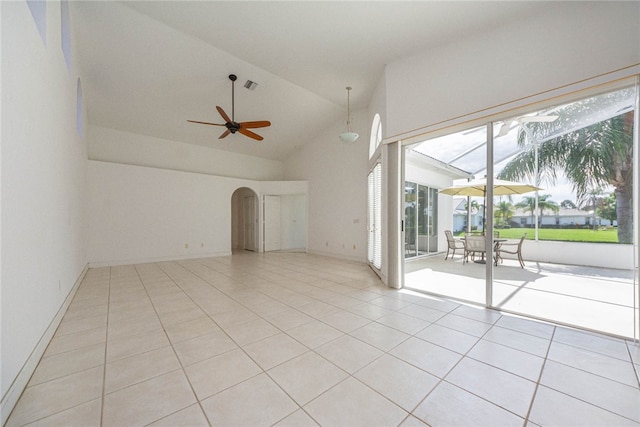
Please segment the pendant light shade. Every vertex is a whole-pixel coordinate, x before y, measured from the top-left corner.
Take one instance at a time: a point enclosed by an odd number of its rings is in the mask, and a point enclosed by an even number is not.
[[[347,93],[347,100],[348,104],[347,115],[347,119],[345,131],[338,136],[342,141],[350,143],[355,142],[358,138],[360,136],[351,129],[350,112],[350,92],[352,88],[349,86],[346,87]]]

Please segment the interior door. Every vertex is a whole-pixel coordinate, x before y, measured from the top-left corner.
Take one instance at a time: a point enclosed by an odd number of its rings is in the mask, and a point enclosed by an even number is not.
[[[256,209],[255,196],[244,197],[243,204],[244,236],[244,241],[243,246],[245,250],[256,251],[257,247],[256,242],[256,228],[257,220]]]
[[[264,252],[281,250],[281,202],[279,196],[264,195]]]

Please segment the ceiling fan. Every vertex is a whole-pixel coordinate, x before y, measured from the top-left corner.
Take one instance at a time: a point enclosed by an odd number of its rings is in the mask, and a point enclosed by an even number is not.
[[[224,138],[230,134],[234,134],[238,132],[248,137],[259,141],[263,141],[263,137],[249,130],[255,128],[267,127],[272,124],[268,121],[258,121],[236,122],[234,118],[234,92],[235,82],[237,79],[237,75],[231,74],[228,76],[232,83],[232,114],[231,119],[219,105],[215,107],[225,122],[224,124],[220,124],[193,120],[187,120],[188,122],[208,125],[217,126],[225,126],[226,130],[220,135],[219,139]]]
[[[559,116],[555,115],[545,115],[543,116],[523,116],[505,121],[496,137],[501,137],[507,135],[512,128],[512,124],[515,123],[517,127],[519,125],[523,125],[527,123],[548,123],[557,120]]]

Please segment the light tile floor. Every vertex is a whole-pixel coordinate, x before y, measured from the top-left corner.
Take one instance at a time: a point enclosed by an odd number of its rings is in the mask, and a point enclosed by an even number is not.
[[[306,254],[276,253],[263,254],[241,253],[226,257],[103,268],[89,270],[38,367],[8,421],[7,426],[211,426],[449,426],[571,426],[640,426],[640,344],[529,320],[406,291],[386,289],[366,265]]]

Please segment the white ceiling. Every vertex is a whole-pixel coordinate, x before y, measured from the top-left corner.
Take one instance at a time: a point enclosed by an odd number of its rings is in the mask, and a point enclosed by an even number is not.
[[[488,30],[509,20],[530,18],[545,2],[514,2],[348,1],[344,2],[312,1],[70,1],[84,99],[90,124],[272,159],[283,159],[295,148],[311,140],[324,129],[346,120],[346,86],[351,86],[351,111],[366,108],[387,63]],[[231,116],[231,84],[227,76],[232,73],[237,75],[235,109],[235,121],[270,120],[272,127],[256,130],[265,140],[258,142],[237,134],[218,140],[223,128],[186,123],[187,119],[223,123],[214,106],[219,105]],[[253,92],[242,86],[247,79],[259,83]],[[368,132],[369,123],[354,123],[360,133]]]

